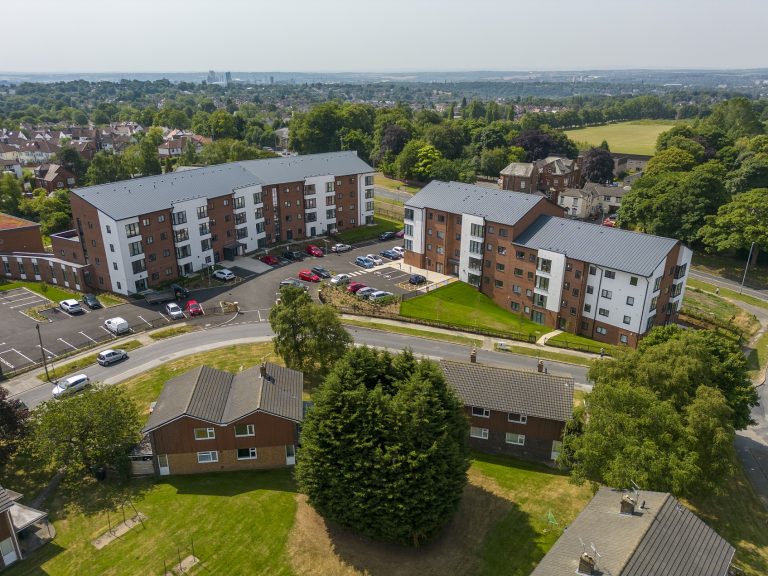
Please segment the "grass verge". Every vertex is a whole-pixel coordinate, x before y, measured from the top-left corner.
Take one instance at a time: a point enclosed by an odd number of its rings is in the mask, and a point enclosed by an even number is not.
[[[693,269],[707,273],[740,283],[742,282],[747,258],[748,254],[745,252],[737,258],[732,255],[714,254],[708,254],[702,251],[696,251],[693,256],[692,265]],[[768,268],[759,264],[748,268],[747,279],[748,283],[754,287],[763,288],[768,287]]]
[[[760,329],[760,323],[754,315],[744,310],[735,303],[711,292],[705,291],[691,285],[684,296],[681,314],[690,316],[705,323],[709,322],[712,329],[724,328],[747,340]]]
[[[77,298],[81,294],[57,286],[40,282],[16,281],[11,281],[0,284],[0,291],[6,291],[19,288],[25,288],[50,300],[57,304],[60,301],[72,298]]]
[[[79,371],[86,367],[96,363],[99,351],[66,363],[53,366],[49,369],[52,379],[56,378],[60,378],[71,373]],[[130,340],[119,344],[116,348],[128,351],[134,350],[142,346],[141,342],[137,340]],[[45,373],[37,375],[37,378],[42,381],[47,381]],[[109,349],[109,346],[105,346],[104,349]]]
[[[191,332],[197,330],[197,328],[192,326],[185,325],[183,326],[177,326],[164,329],[149,333],[148,335],[151,339],[156,340],[160,340]]]
[[[542,326],[513,313],[508,312],[494,303],[491,299],[468,284],[461,282],[455,282],[444,287],[403,302],[400,309],[400,314],[405,317],[437,321],[460,328],[487,329],[501,332],[516,332],[521,334],[539,336],[548,330]]]
[[[416,329],[401,326],[397,326],[384,323],[363,321],[352,319],[342,318],[342,324],[380,330],[388,332],[424,338],[449,342],[469,346],[473,346],[478,347],[482,346],[483,341],[475,338]]]
[[[506,344],[504,348],[496,348],[500,351],[561,362],[585,366],[590,366],[592,361],[590,359],[575,355],[519,346]]]
[[[592,339],[579,335],[564,332],[547,339],[546,344],[550,346],[600,354],[601,348],[604,352],[604,354],[613,356],[617,353],[618,347],[596,341]]]
[[[365,225],[353,229],[340,232],[336,235],[340,242],[350,244],[354,244],[360,242],[377,238],[382,233],[388,231],[399,231],[403,226],[402,221],[386,218],[382,216],[374,216],[374,225]]]
[[[374,185],[379,187],[408,192],[413,194],[421,190],[421,188],[416,186],[408,185],[401,181],[384,176],[381,172],[374,175]]]
[[[602,141],[607,141],[612,152],[619,152],[631,154],[653,155],[655,151],[656,140],[661,133],[670,129],[674,123],[667,123],[663,121],[654,121],[638,122],[630,121],[565,131],[571,140],[585,143],[591,146],[599,146]]]
[[[768,301],[746,294],[740,294],[736,290],[732,290],[728,288],[719,288],[719,296],[743,302],[755,306],[768,310]],[[715,294],[718,288],[717,286],[697,279],[690,278],[686,281],[688,287]],[[687,293],[685,299],[687,299]]]
[[[768,333],[764,333],[758,338],[749,354],[747,358],[750,378],[755,381],[761,376],[763,371],[768,363]],[[756,383],[761,383],[761,381]]]

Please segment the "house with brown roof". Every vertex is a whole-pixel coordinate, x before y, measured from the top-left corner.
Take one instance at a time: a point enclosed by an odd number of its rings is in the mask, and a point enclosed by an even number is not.
[[[465,406],[465,411],[470,421],[470,433],[469,444],[472,449],[483,452],[508,455],[533,460],[544,461],[555,460],[560,453],[565,425],[572,415],[574,383],[572,378],[539,372],[508,369],[479,364],[442,360],[440,364],[448,383],[455,389]]]
[[[58,190],[68,189],[72,187],[76,184],[75,175],[70,171],[58,164],[42,164],[34,170],[35,178],[35,187],[45,189],[48,193]]]
[[[0,487],[0,571],[23,558],[24,553],[32,550],[48,541],[52,536],[46,513],[24,505],[17,502],[22,498],[22,494]],[[42,534],[38,534],[42,528]]]
[[[303,419],[303,373],[268,362],[235,375],[203,365],[166,382],[143,431],[149,437],[156,474],[163,475],[283,467],[295,464],[295,450],[298,443],[299,425]]]
[[[728,576],[735,549],[672,495],[664,492],[640,491],[628,492],[602,487],[589,503],[569,526],[534,570],[530,576],[559,576],[577,574],[588,576],[608,575],[615,576]]]

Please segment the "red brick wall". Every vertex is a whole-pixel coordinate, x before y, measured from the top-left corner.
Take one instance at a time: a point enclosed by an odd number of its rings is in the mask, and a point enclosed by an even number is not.
[[[146,214],[139,216],[139,227],[142,238],[142,243],[148,276],[147,277],[148,287],[156,286],[164,282],[178,279],[178,267],[176,261],[173,235],[171,209]],[[170,274],[166,273],[170,270]]]
[[[30,223],[29,226],[21,228],[11,228],[0,231],[0,252],[44,252],[39,224]]]
[[[108,290],[112,288],[106,252],[108,248],[105,244],[101,234],[97,209],[74,193],[69,194],[75,228],[80,235],[81,245],[87,253],[87,258],[91,265],[91,276],[90,281],[91,285],[99,289]],[[119,249],[116,245],[115,250]]]

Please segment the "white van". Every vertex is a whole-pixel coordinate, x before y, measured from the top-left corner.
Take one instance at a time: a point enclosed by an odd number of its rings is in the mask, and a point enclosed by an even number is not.
[[[130,332],[130,327],[127,321],[120,317],[116,317],[108,319],[103,323],[107,330],[108,330],[114,334],[118,335]]]

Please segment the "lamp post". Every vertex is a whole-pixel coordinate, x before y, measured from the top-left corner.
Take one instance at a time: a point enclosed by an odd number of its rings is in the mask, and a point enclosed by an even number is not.
[[[46,375],[46,379],[50,382],[50,377],[47,364],[45,351],[43,348],[42,341],[39,324],[36,324],[36,328],[39,340],[39,344],[41,349],[41,354],[43,361],[44,366]]]
[[[746,278],[749,264],[751,260],[751,255],[752,255],[755,242],[752,242],[751,245],[747,261],[745,267],[745,269],[743,277],[740,288],[739,293],[740,295],[743,291],[744,285]]]

